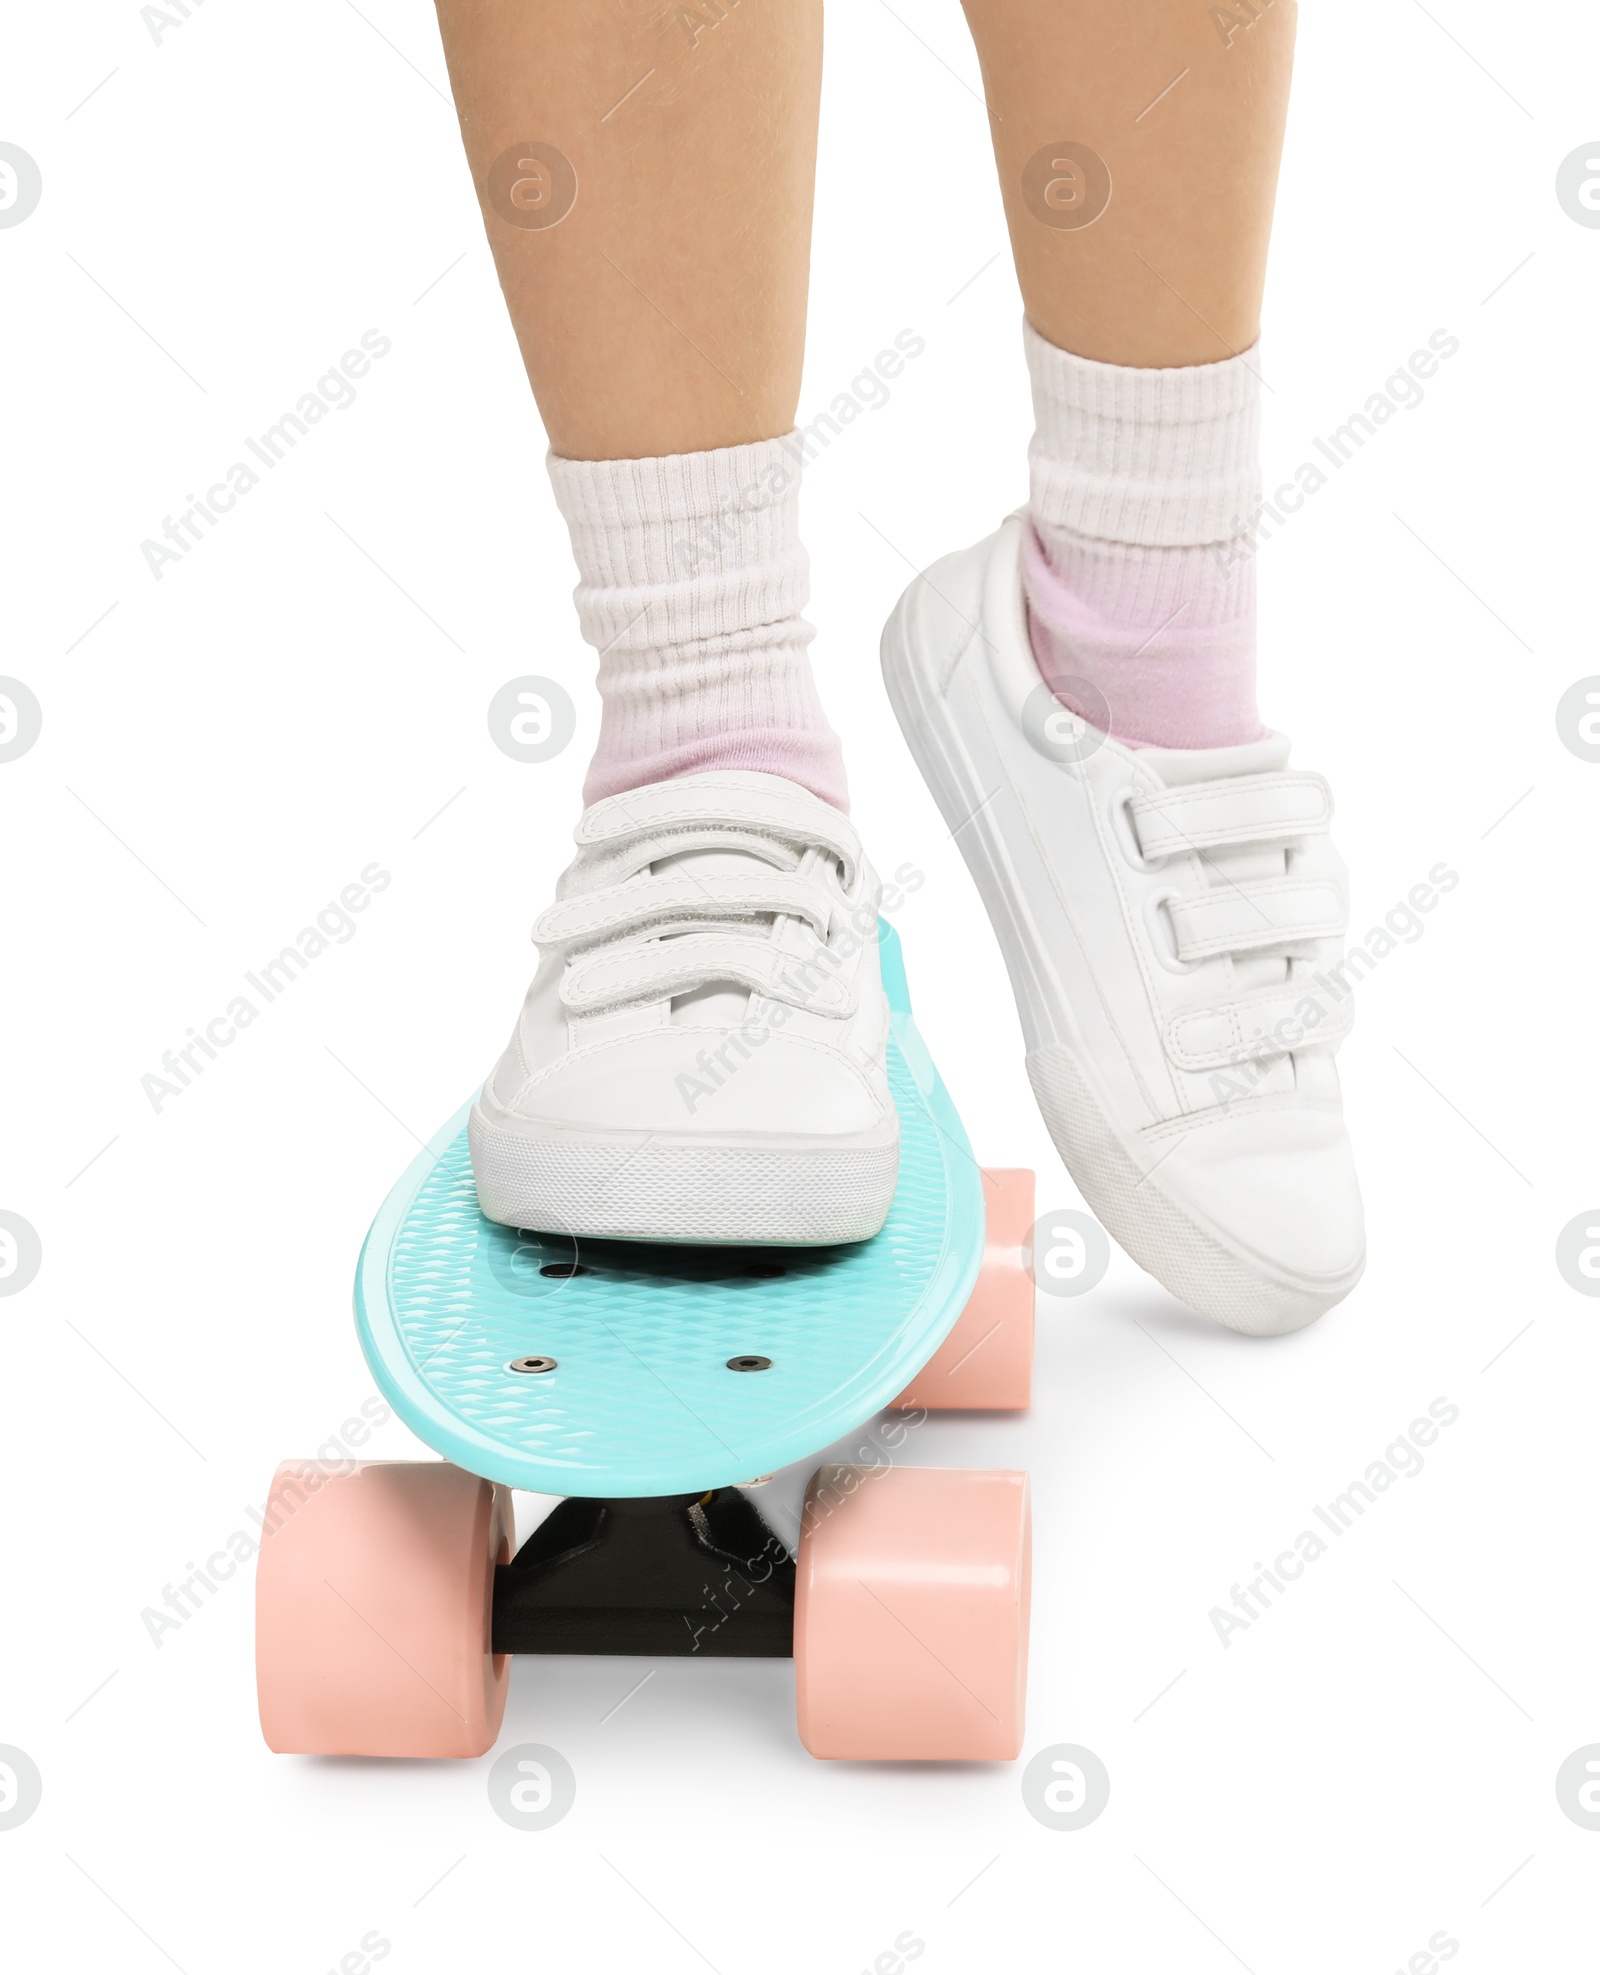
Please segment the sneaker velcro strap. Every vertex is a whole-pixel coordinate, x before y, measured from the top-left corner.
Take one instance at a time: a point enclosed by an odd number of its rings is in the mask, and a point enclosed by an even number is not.
[[[1168,1056],[1180,1070],[1191,1072],[1215,1070],[1253,1059],[1269,1060],[1288,1053],[1337,1048],[1353,1026],[1354,995],[1347,990],[1340,1001],[1313,980],[1221,1005],[1178,1014],[1166,1025],[1165,1042]]]
[[[1180,853],[1234,845],[1279,842],[1326,830],[1333,812],[1332,792],[1320,774],[1280,772],[1237,777],[1133,795],[1128,806],[1142,856],[1152,860]]]
[[[667,781],[600,800],[585,811],[573,835],[579,845],[617,847],[628,840],[676,830],[713,831],[720,829],[745,830],[799,847],[822,846],[844,866],[844,890],[853,892],[862,855],[859,836],[843,813],[798,787],[791,793],[775,781],[763,786],[699,775],[679,782]]]
[[[542,948],[577,947],[626,932],[663,929],[666,922],[788,916],[804,920],[822,940],[828,936],[834,902],[825,886],[810,877],[752,869],[749,876],[676,871],[578,894],[549,906],[534,923],[533,940]]]
[[[559,990],[563,1005],[577,1012],[672,998],[711,985],[727,983],[748,988],[768,999],[842,1018],[855,1012],[856,998],[853,986],[834,972],[825,948],[808,958],[799,958],[755,937],[708,932],[641,944],[624,943],[578,957],[568,964]]]
[[[1306,944],[1344,932],[1347,915],[1341,888],[1324,880],[1275,879],[1228,882],[1196,895],[1169,894],[1165,901],[1173,928],[1177,958],[1183,962]]]

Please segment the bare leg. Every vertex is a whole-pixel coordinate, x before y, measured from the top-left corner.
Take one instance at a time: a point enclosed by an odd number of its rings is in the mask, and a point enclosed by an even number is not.
[[[1013,250],[1028,318],[1050,343],[1096,361],[1140,368],[1211,364],[1249,348],[1258,335],[1268,240],[1286,115],[1296,20],[1295,0],[1241,0],[1209,11],[1191,0],[1117,0],[1115,5],[1070,5],[1061,0],[963,0],[981,60]],[[1025,188],[1029,161],[1062,143],[1088,146],[1108,167],[1112,194],[1101,215],[1083,227],[1052,224],[1037,216],[1042,194],[1051,217],[1071,218],[1073,197],[1096,196],[1069,159],[1050,194],[1048,160]]]
[[[508,306],[550,443],[558,455],[585,460],[656,457],[774,438],[792,427],[802,364],[821,64],[821,0],[698,0],[698,5],[665,8],[656,0],[587,0],[569,7],[529,6],[526,0],[437,0],[441,30],[468,157]],[[515,162],[495,177],[495,161],[530,140],[559,152],[576,174],[576,200],[555,225],[539,225],[567,196],[534,159],[513,205],[521,224],[503,217],[493,192],[517,181]]]
[[[601,737],[584,786],[588,802],[666,779],[728,768],[783,774],[838,807],[846,802],[842,752],[822,710],[806,654],[813,632],[803,617],[809,572],[798,529],[799,466],[790,444],[803,357],[821,62],[822,0],[585,0],[565,8],[514,0],[437,0],[440,23],[468,157],[505,297],[552,451],[551,478],[577,561],[580,631],[600,656]]]

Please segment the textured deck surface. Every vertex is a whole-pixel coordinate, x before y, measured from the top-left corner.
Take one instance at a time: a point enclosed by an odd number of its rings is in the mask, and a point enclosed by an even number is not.
[[[383,1392],[416,1433],[456,1463],[511,1486],[566,1495],[665,1493],[744,1481],[820,1449],[872,1416],[930,1356],[965,1304],[982,1253],[982,1183],[952,1106],[911,1023],[897,941],[887,933],[882,960],[895,1021],[888,1071],[902,1126],[899,1183],[887,1225],[872,1241],[820,1249],[660,1246],[523,1233],[484,1220],[476,1203],[462,1109],[397,1186],[370,1231],[356,1279],[357,1318],[363,1345]],[[531,1355],[556,1359],[553,1372],[511,1372],[510,1361]],[[772,1359],[770,1370],[734,1372],[727,1360],[754,1354]]]

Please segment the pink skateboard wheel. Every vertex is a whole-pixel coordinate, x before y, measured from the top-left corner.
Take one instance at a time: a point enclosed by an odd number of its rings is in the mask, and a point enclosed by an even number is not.
[[[442,1462],[327,1463],[310,1460],[285,1462],[273,1478],[257,1571],[257,1679],[261,1727],[269,1748],[281,1753],[459,1757],[483,1755],[496,1739],[505,1706],[509,1662],[489,1651],[494,1566],[511,1554],[513,1529],[509,1491]]]
[[[926,1409],[1023,1410],[1030,1404],[1034,1335],[1034,1285],[1024,1265],[1023,1251],[1035,1218],[1035,1175],[1027,1169],[983,1169],[986,1216],[985,1251],[978,1280],[960,1317],[932,1358],[892,1404],[897,1407]]]
[[[831,1466],[820,1469],[809,1484],[798,1556],[794,1643],[800,1737],[813,1756],[850,1759],[1009,1760],[1018,1756],[1023,1740],[1030,1583],[1030,1519],[1027,1475],[1018,1472]]]

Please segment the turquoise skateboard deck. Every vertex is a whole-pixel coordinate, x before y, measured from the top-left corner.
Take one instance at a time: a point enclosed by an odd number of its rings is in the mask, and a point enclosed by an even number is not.
[[[418,1436],[460,1468],[511,1487],[572,1497],[651,1497],[744,1483],[825,1448],[893,1399],[928,1361],[960,1315],[980,1270],[986,1216],[980,1172],[950,1098],[914,1025],[897,936],[881,926],[881,959],[892,1020],[887,1072],[902,1127],[898,1186],[886,1225],[871,1241],[823,1248],[742,1248],[611,1242],[515,1230],[487,1221],[477,1207],[463,1106],[405,1173],[376,1217],[359,1260],[354,1295],[359,1336],[380,1390]]]

